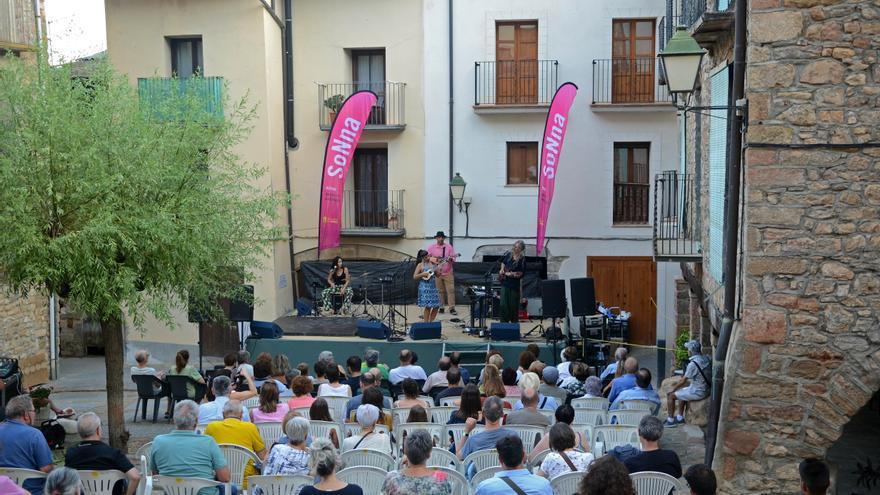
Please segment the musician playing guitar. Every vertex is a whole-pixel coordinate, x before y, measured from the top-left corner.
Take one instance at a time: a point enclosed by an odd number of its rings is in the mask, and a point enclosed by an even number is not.
[[[437,315],[438,309],[440,305],[440,297],[435,283],[431,280],[438,266],[436,258],[429,256],[427,251],[423,250],[419,250],[416,261],[416,267],[412,277],[419,281],[418,290],[418,306],[423,308],[423,322],[430,322],[435,320]]]
[[[436,243],[428,247],[427,251],[428,255],[436,259],[440,262],[447,261],[437,267],[436,273],[434,274],[436,286],[439,292],[441,304],[439,309],[439,313],[444,313],[444,307],[448,305],[450,314],[456,315],[455,302],[455,293],[453,267],[456,255],[454,248],[451,244],[446,243],[446,237],[444,231],[438,231],[435,236]]]
[[[524,258],[525,244],[521,239],[514,243],[512,250],[503,258],[499,274],[499,279],[502,285],[500,306],[501,318],[501,322],[518,322],[518,312],[521,296],[521,282],[525,269],[525,256]]]

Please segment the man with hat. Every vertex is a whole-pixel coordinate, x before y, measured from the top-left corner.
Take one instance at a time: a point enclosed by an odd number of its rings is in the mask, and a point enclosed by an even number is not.
[[[708,396],[710,390],[711,364],[708,358],[701,353],[702,348],[700,342],[696,340],[692,340],[684,344],[689,356],[684,375],[680,377],[678,382],[667,395],[668,418],[663,426],[674,427],[684,423],[683,413],[687,402],[702,400]],[[679,402],[676,415],[676,398]]]
[[[439,309],[439,313],[444,313],[444,307],[448,305],[450,314],[457,314],[455,308],[455,293],[453,267],[456,256],[454,248],[451,244],[446,243],[446,234],[442,231],[438,231],[434,236],[436,243],[427,248],[428,255],[440,259],[440,265],[435,269],[434,276],[436,286],[440,295],[441,305]]]

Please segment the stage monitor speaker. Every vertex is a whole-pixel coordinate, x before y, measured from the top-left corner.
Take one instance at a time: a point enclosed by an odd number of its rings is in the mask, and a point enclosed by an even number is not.
[[[307,298],[302,297],[297,300],[295,307],[297,312],[297,316],[312,316],[314,309],[313,302]]]
[[[501,323],[493,322],[490,327],[490,332],[491,340],[516,341],[521,340],[519,323]]]
[[[413,340],[440,339],[441,337],[441,323],[437,321],[433,322],[421,322],[413,323],[410,328],[410,338]]]
[[[251,285],[242,285],[241,287],[246,295],[242,300],[230,300],[229,320],[236,322],[248,322],[253,320],[254,307],[253,302],[254,287]]]
[[[253,338],[264,339],[275,339],[283,337],[283,332],[279,325],[273,322],[257,321],[252,321],[250,327],[251,331],[251,335]]]
[[[572,309],[572,313],[574,317],[587,316],[591,316],[597,314],[594,281],[592,278],[574,278],[570,280],[570,289]]]
[[[561,318],[567,315],[567,309],[565,287],[565,280],[545,280],[541,282],[542,304],[542,316],[546,318]]]
[[[390,334],[390,329],[386,324],[380,321],[364,320],[357,320],[357,336],[365,338],[378,339],[386,339]]]

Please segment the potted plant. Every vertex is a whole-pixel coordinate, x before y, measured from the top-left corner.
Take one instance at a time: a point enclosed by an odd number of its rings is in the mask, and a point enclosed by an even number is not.
[[[676,339],[675,362],[676,369],[684,370],[688,361],[688,352],[684,345],[690,340],[690,331],[683,329]]]
[[[328,110],[330,123],[334,122],[339,109],[341,107],[345,100],[344,96],[339,94],[331,96],[324,100],[324,105]]]
[[[52,391],[52,387],[45,385],[39,385],[32,388],[29,393],[33,403],[36,412],[38,412],[44,407],[49,406],[49,397]]]

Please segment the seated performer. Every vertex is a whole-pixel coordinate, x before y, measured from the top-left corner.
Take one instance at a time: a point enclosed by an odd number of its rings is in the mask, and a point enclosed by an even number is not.
[[[353,290],[349,287],[351,278],[348,268],[343,265],[343,260],[340,256],[336,256],[333,260],[331,269],[328,275],[327,280],[329,287],[322,292],[323,311],[328,311],[332,310],[334,314],[338,314],[341,308],[346,312],[350,312]]]

